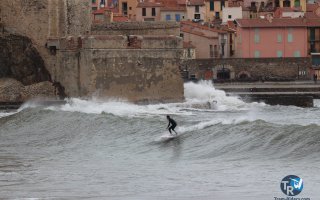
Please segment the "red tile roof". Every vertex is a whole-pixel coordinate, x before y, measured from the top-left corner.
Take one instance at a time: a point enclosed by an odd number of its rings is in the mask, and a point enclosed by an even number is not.
[[[182,27],[183,27],[187,26],[196,28],[204,30],[206,30],[214,32],[222,33],[226,33],[226,31],[225,30],[221,30],[214,28],[209,27],[211,28],[207,27],[209,26],[201,25],[201,24],[189,21],[182,21],[180,22]]]
[[[142,2],[138,3],[137,7],[163,7],[163,4],[160,2]]]
[[[316,18],[320,19],[320,18],[316,13],[312,12],[306,12],[304,16],[306,17],[304,18],[311,19],[316,19]]]
[[[192,6],[201,5],[199,6],[205,5],[204,2],[204,0],[187,0],[187,6]]]
[[[320,27],[320,22],[319,18],[317,19],[308,19],[307,22],[307,26],[310,27]]]
[[[191,27],[181,27],[181,32],[184,32],[199,36],[204,37],[210,39],[218,39],[218,37],[207,36],[207,35],[200,31],[196,30]]]
[[[177,0],[177,4],[180,5],[186,5],[186,0]]]
[[[119,15],[120,16],[114,15],[113,17],[113,21],[116,22],[128,22],[129,21],[128,17]]]
[[[272,20],[262,19],[237,19],[236,21],[239,26],[244,28],[257,27],[257,28],[260,27],[306,27],[307,25],[307,19],[305,18],[273,18]],[[318,23],[320,27],[320,20],[318,20]]]
[[[307,12],[312,12],[316,10],[319,6],[319,4],[317,3],[313,4],[307,4],[306,9]]]
[[[236,30],[236,27],[233,21],[227,21],[227,25],[229,29]]]
[[[191,41],[187,42],[184,41],[183,44],[183,48],[195,48],[194,44],[193,46]]]
[[[181,12],[186,11],[186,8],[184,7],[163,7],[159,9],[162,11],[183,11]]]

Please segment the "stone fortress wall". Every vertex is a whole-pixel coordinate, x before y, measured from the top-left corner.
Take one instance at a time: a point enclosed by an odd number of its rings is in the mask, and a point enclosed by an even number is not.
[[[7,35],[13,35],[30,38],[30,44],[37,52],[42,61],[42,66],[50,74],[46,81],[50,81],[63,88],[65,95],[72,97],[88,97],[94,95],[102,97],[117,97],[137,101],[175,101],[183,99],[183,82],[178,70],[178,65],[183,52],[182,47],[183,43],[180,37],[179,25],[175,23],[111,23],[91,26],[91,17],[90,0],[1,0],[0,7],[0,19],[6,33],[0,36],[4,40],[8,39]],[[13,77],[9,74],[5,74],[1,77]],[[0,64],[0,72],[2,67]]]

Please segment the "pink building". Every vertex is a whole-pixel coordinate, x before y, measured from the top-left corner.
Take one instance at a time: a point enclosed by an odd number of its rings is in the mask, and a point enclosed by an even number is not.
[[[237,57],[246,58],[261,58],[284,57],[308,57],[307,46],[308,42],[307,29],[308,24],[305,18],[278,18],[261,19],[237,19],[236,55]]]

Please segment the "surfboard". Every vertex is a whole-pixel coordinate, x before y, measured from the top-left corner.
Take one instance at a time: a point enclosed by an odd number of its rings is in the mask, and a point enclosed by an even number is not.
[[[179,135],[171,134],[173,135],[169,134],[164,134],[166,135],[163,135],[159,138],[163,141],[167,141],[175,138]]]

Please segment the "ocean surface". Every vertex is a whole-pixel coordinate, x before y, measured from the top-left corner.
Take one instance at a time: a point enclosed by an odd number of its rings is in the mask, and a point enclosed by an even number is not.
[[[227,97],[223,91],[216,90],[209,82],[184,84],[186,102],[180,103],[145,105],[135,105],[122,100],[99,100],[93,98],[89,100],[69,99],[67,104],[58,106],[41,106],[31,102],[26,103],[16,112],[0,112],[0,199],[140,199],[167,199],[266,200],[288,197],[280,190],[280,182],[286,175],[296,175],[303,179],[304,187],[298,198],[320,199],[320,101],[315,101],[315,108],[302,108],[291,106],[272,106],[261,103],[246,103],[235,97]],[[165,139],[167,125],[166,115],[170,115],[178,124],[177,130],[179,136],[170,140]]]

